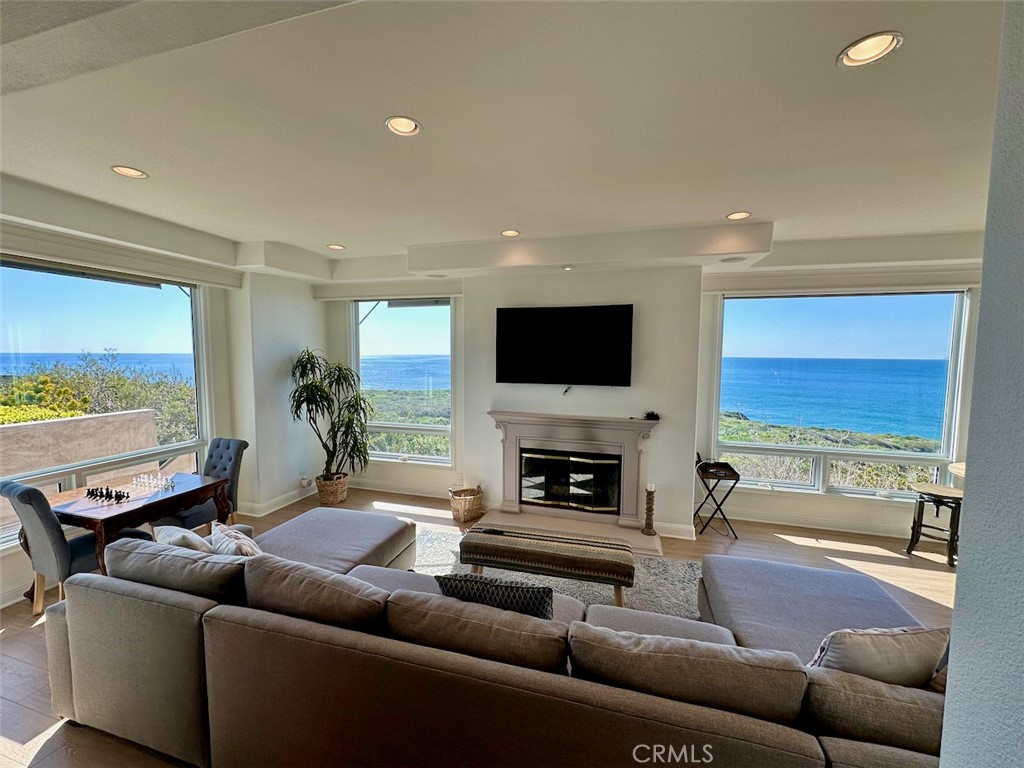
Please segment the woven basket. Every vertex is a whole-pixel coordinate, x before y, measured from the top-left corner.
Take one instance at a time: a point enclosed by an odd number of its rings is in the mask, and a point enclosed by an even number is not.
[[[346,500],[348,487],[348,474],[344,473],[332,480],[326,480],[321,476],[317,476],[315,479],[320,502],[325,505],[332,505],[340,503]]]
[[[482,490],[479,485],[474,488],[467,488],[457,489],[449,488],[449,492],[453,519],[457,522],[464,523],[480,518],[484,515]]]

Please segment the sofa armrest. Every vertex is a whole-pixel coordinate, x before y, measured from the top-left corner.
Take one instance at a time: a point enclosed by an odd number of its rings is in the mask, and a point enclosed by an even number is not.
[[[625,608],[603,605],[592,605],[587,609],[586,624],[618,631],[626,631],[638,634],[670,637],[732,646],[736,645],[734,637],[728,629],[710,623]]]
[[[254,538],[255,534],[254,527],[246,524],[235,523],[229,527],[237,531],[250,538]]]
[[[45,633],[51,695],[51,704],[54,714],[73,720],[76,720],[73,699],[72,669],[66,612],[67,601],[60,601],[46,609]]]

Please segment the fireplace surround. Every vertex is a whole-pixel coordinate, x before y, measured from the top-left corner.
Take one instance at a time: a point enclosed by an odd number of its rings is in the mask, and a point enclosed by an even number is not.
[[[642,527],[642,485],[640,477],[642,446],[658,421],[619,417],[563,415],[501,411],[489,411],[502,435],[503,454],[502,511],[532,513],[607,523],[634,528]]]

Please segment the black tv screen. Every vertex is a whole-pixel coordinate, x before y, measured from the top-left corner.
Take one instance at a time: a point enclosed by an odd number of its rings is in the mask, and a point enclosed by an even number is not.
[[[604,305],[518,308],[498,308],[496,319],[496,382],[574,385],[631,386],[633,305]]]

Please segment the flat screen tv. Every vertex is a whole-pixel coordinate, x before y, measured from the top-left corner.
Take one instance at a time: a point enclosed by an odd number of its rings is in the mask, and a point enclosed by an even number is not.
[[[496,382],[572,385],[619,386],[628,387],[631,383],[633,304],[622,305],[498,308],[496,319]]]

